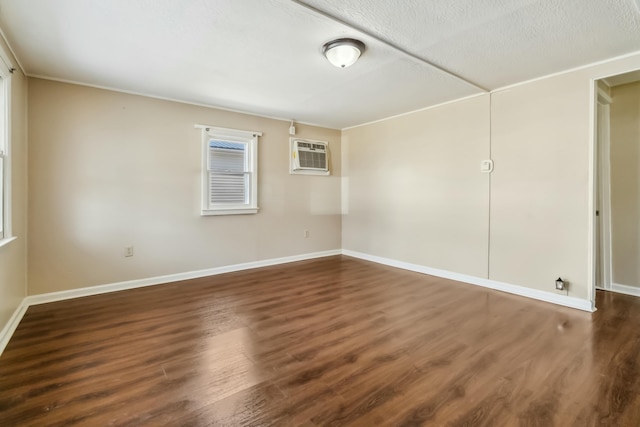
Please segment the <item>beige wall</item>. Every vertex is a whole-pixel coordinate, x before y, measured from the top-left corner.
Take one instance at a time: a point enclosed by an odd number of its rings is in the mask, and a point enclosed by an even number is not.
[[[640,82],[637,82],[611,88],[611,93],[613,101],[610,108],[610,130],[611,192],[612,224],[612,252],[613,282],[622,285],[640,287]]]
[[[345,193],[343,224],[343,248],[350,250],[480,277],[487,278],[489,175],[480,171],[481,160],[489,158],[489,96],[482,96],[344,131],[343,138]]]
[[[329,141],[332,158],[332,177],[288,175],[289,123],[265,118],[32,78],[29,82],[30,149],[29,154],[29,295],[210,268],[227,265],[341,248],[340,184],[341,144],[339,131],[301,125],[297,126],[298,136]],[[199,216],[200,202],[201,134],[193,124],[203,124],[264,132],[259,142],[259,215]],[[133,244],[135,254],[131,259],[123,257],[123,247]],[[303,238],[304,229],[310,230],[310,238]]]
[[[343,223],[343,248],[435,268],[486,277],[486,250],[489,250],[489,279],[554,293],[554,281],[559,275],[569,282],[568,296],[592,300],[593,244],[591,201],[593,192],[592,175],[593,79],[640,68],[640,54],[619,60],[535,81],[494,92],[491,96],[491,121],[487,104],[488,95],[344,131],[343,140],[346,210]],[[488,192],[484,176],[479,173],[479,163],[489,149],[486,132],[490,122],[491,126],[490,152],[495,164]],[[489,233],[482,224],[490,216]]]
[[[27,224],[26,220],[27,210],[27,78],[17,68],[11,76],[11,128],[12,198],[12,233],[18,239],[0,248],[0,331],[6,326],[8,321],[26,294],[27,238]],[[4,42],[0,41],[3,50],[8,54],[9,50]]]
[[[496,92],[493,97],[492,124],[492,155],[496,163],[496,169],[492,177],[491,202],[490,279],[546,291],[554,291],[554,281],[559,276],[569,283],[568,296],[593,300],[594,256],[594,177],[592,136],[595,124],[595,92],[592,80],[640,68],[640,53],[625,58],[543,79]]]
[[[491,279],[546,291],[554,291],[555,281],[559,276],[570,283],[569,294],[584,299],[588,297],[588,269],[587,265],[589,216],[589,81],[571,73],[494,93],[492,103],[492,155],[497,167],[492,177],[491,200],[491,234],[490,273]]]

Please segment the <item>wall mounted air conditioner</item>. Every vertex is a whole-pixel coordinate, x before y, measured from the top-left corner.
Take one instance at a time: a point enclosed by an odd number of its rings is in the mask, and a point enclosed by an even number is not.
[[[319,175],[329,175],[329,157],[328,142],[295,138],[290,138],[290,174],[296,174]]]

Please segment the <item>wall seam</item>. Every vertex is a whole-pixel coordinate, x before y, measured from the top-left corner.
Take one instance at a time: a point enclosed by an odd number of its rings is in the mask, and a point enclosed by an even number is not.
[[[487,244],[487,279],[490,279],[491,275],[490,267],[491,255],[491,205],[492,199],[491,195],[492,185],[492,179],[493,169],[492,172],[488,174],[489,185],[488,186],[488,214],[487,219],[488,223]],[[492,101],[493,93],[489,93],[489,141],[488,145],[489,153],[489,159],[492,160]]]

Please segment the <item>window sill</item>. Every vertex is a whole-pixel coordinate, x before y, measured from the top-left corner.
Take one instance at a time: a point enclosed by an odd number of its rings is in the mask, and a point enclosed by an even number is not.
[[[7,238],[1,239],[0,240],[0,247],[2,247],[9,244],[11,242],[17,239],[17,237],[15,236]]]
[[[231,215],[252,214],[258,213],[259,208],[236,208],[234,209],[226,209],[204,210],[201,211],[201,216]]]

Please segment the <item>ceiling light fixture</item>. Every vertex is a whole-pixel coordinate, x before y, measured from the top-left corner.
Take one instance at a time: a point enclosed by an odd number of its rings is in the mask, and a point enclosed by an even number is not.
[[[365,50],[365,44],[358,40],[347,38],[340,38],[342,39],[337,39],[324,44],[322,51],[330,63],[335,66],[341,68],[349,67],[355,63]]]

